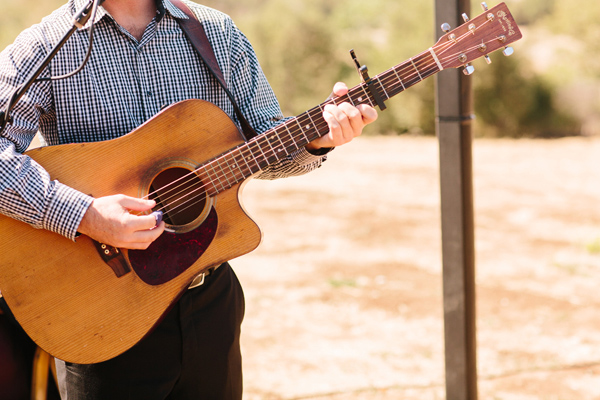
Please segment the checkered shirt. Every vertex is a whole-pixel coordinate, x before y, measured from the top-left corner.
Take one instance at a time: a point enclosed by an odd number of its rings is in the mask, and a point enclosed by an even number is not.
[[[93,199],[89,196],[52,179],[42,167],[23,154],[38,131],[42,133],[43,143],[51,145],[112,139],[128,133],[159,112],[163,107],[182,100],[193,98],[207,100],[219,106],[237,123],[231,103],[198,56],[180,28],[177,19],[187,17],[168,0],[157,1],[158,11],[139,42],[123,28],[100,6],[95,19],[73,35],[41,76],[46,77],[63,75],[73,70],[83,61],[88,45],[89,26],[95,24],[93,52],[87,65],[79,74],[64,80],[35,83],[10,114],[13,121],[0,136],[0,212],[36,227],[53,231],[74,240],[79,223]],[[228,16],[212,9],[184,0],[202,22],[228,86],[243,113],[257,132],[261,133],[281,122],[283,117],[278,103],[259,65],[251,45]],[[70,0],[67,4],[19,35],[15,42],[0,53],[0,109],[4,109],[13,90],[24,81],[72,25],[72,15],[86,4],[87,0]],[[266,168],[258,177],[270,179],[302,174],[319,167],[325,157],[312,155],[302,148],[281,161]]]

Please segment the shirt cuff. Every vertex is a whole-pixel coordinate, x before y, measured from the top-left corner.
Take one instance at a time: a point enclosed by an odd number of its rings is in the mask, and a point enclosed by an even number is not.
[[[77,229],[83,217],[93,200],[93,197],[89,196],[56,181],[55,184],[55,192],[49,203],[47,211],[44,218],[43,228],[64,236],[74,241],[77,236]]]
[[[316,161],[323,160],[324,156],[335,148],[323,148],[319,149],[315,152],[309,152],[305,147],[301,147],[290,155],[293,161],[294,161],[299,165],[308,165]],[[319,154],[313,154],[317,152]]]

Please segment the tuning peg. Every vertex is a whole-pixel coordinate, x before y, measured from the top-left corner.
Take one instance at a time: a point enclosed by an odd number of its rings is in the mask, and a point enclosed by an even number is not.
[[[488,11],[488,4],[487,6],[486,2],[482,2],[481,5],[481,6],[483,10],[484,11]]]
[[[514,52],[513,48],[509,46],[508,46],[503,50],[503,54],[506,56],[509,56],[513,54]]]
[[[488,63],[486,64],[491,64],[492,62],[491,58],[487,55],[484,56],[486,62]]]
[[[451,28],[450,24],[446,23],[443,23],[441,26],[442,31],[445,31],[443,32],[448,33],[451,29]]]
[[[464,22],[468,22],[470,19],[466,13],[464,13],[463,12],[462,17],[464,21]]]
[[[468,76],[474,73],[475,69],[471,64],[466,64],[463,70],[463,73]]]

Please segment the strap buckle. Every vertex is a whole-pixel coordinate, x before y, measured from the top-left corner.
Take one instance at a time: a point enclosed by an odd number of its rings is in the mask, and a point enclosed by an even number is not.
[[[204,284],[207,273],[206,272],[202,272],[194,278],[188,287],[188,290],[191,289],[195,288]]]

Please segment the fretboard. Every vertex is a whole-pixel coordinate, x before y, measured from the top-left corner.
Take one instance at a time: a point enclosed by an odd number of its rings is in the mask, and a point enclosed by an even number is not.
[[[367,104],[377,108],[377,103],[364,82],[348,90],[347,95],[331,99],[257,136],[251,140],[223,154],[198,168],[197,172],[206,182],[208,195],[213,196],[232,187],[236,184],[261,171],[269,165],[285,158],[310,142],[328,133],[329,128],[322,114],[326,105],[347,102],[354,105]],[[410,87],[435,74],[441,70],[431,51],[428,50],[370,79],[373,83],[372,88],[377,91],[381,99],[385,101]]]

